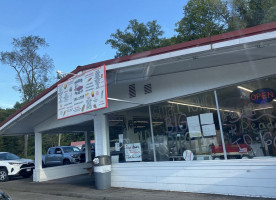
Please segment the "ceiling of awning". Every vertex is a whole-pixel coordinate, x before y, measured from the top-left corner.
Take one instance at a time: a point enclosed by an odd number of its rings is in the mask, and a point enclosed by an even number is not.
[[[88,131],[89,132],[95,131],[94,130],[93,120],[88,120],[90,121],[85,121],[85,122],[74,125],[62,127],[48,130],[42,133],[52,134],[61,133],[75,133]]]
[[[186,55],[179,56],[175,57],[152,62],[145,63],[127,68],[112,70],[107,72],[107,76],[108,84],[114,84],[127,83],[148,80],[150,77],[179,72],[194,70],[219,66],[223,66],[231,64],[247,62],[253,62],[253,61],[271,58],[276,56],[275,54],[276,50],[276,40],[276,39],[259,42],[253,42],[249,44],[236,45],[234,46],[217,49],[213,49],[208,51]]]
[[[12,135],[29,134],[33,134],[34,132],[34,127],[39,124],[54,116],[56,118],[57,102],[56,94],[55,94],[45,102],[36,107],[20,117],[20,118],[9,125],[7,127],[4,131],[1,132],[1,135]],[[44,133],[52,134],[50,133],[70,133],[88,131],[93,131],[94,127],[93,126],[93,120],[92,120],[77,124],[48,130]]]

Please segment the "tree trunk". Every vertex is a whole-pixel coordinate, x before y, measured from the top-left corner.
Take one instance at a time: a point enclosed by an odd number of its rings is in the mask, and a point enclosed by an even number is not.
[[[62,145],[60,144],[61,142],[61,134],[59,132],[58,137],[58,146]]]

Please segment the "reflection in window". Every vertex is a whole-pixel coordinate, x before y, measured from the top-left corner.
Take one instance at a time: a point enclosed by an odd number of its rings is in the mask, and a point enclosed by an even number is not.
[[[221,140],[214,96],[214,92],[206,92],[201,94],[180,98],[157,104],[151,106],[152,112],[152,116],[154,137],[157,161],[183,160],[183,154],[186,149],[192,152],[194,156],[194,160],[204,160],[215,159],[212,156],[212,148],[216,147],[216,149],[222,148],[221,144]],[[223,151],[221,151],[217,158],[223,158]]]
[[[148,106],[145,107],[143,107],[126,111],[120,112],[115,113],[108,116],[109,123],[110,145],[110,155],[115,157],[118,156],[118,162],[133,161],[153,161],[153,153],[151,141],[150,123]]]
[[[253,81],[245,84],[232,86],[224,89],[218,90],[218,99],[220,108],[223,109],[232,110],[232,113],[221,111],[222,120],[226,149],[228,158],[248,158],[268,156],[276,156],[276,117],[275,100],[269,99],[273,101],[260,103],[260,102],[250,100],[250,94],[254,91],[264,88],[276,90],[276,78],[267,78],[265,79]],[[259,93],[259,100],[269,98],[266,92],[262,93]],[[255,100],[258,96],[254,96]]]

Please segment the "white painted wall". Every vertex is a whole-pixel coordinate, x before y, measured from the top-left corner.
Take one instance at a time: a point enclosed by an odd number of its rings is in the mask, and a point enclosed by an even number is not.
[[[34,181],[37,182],[41,182],[46,181],[63,178],[73,176],[84,174],[88,174],[88,172],[86,168],[91,167],[91,163],[82,163],[78,164],[74,164],[62,166],[51,167],[38,169],[36,168],[34,172],[34,174],[39,175],[39,179],[38,177],[34,178]]]
[[[264,197],[276,198],[276,159],[249,159],[247,160],[225,160],[196,161],[187,162],[185,161],[165,162],[117,163],[112,164],[112,169],[111,186],[114,187],[137,188],[155,190],[204,193],[245,196]]]

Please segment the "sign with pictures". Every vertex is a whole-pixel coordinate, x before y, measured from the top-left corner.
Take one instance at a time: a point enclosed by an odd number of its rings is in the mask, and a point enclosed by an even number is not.
[[[86,71],[79,75],[77,75],[62,83],[57,86],[57,98],[58,96],[57,105],[57,119],[62,119],[85,113],[90,112],[108,107],[107,97],[106,76],[106,66],[105,65]]]
[[[141,147],[140,143],[133,143],[131,144],[125,144],[125,160],[128,161],[142,161]]]

